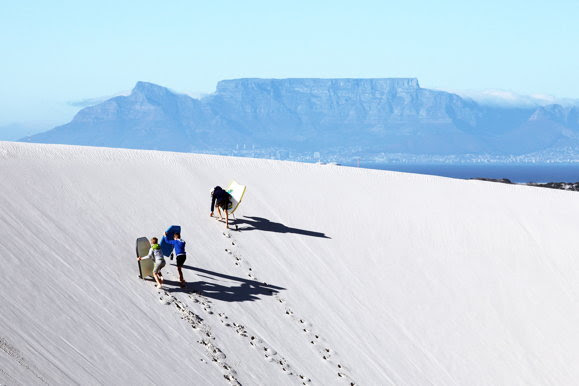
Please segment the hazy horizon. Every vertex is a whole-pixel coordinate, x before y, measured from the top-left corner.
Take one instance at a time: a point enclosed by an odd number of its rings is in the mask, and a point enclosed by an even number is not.
[[[0,140],[16,140],[31,135],[46,131],[69,122],[83,108],[95,105],[117,96],[126,96],[130,94],[132,89],[127,89],[100,96],[93,96],[82,99],[63,102],[57,111],[60,115],[56,118],[47,120],[23,121],[0,121]],[[524,107],[542,106],[550,104],[567,104],[579,105],[579,98],[560,98],[551,95],[531,94],[526,95],[503,89],[465,90],[440,89],[438,90],[454,93],[463,97],[469,98],[483,105],[511,107],[517,106]],[[210,91],[185,91],[171,88],[172,92],[189,95],[194,98],[201,98],[214,92],[215,87]],[[421,88],[427,88],[421,84]]]
[[[55,3],[28,1],[5,4],[0,19],[0,41],[5,59],[0,65],[3,86],[0,91],[0,131],[7,126],[22,126],[41,131],[69,121],[79,109],[78,102],[112,95],[132,88],[138,80],[149,81],[186,94],[212,93],[218,80],[249,77],[276,78],[300,77],[333,78],[416,77],[423,88],[484,93],[488,90],[501,90],[520,95],[545,95],[560,98],[578,98],[579,80],[575,70],[579,65],[579,53],[573,50],[578,34],[579,3],[563,0],[544,4],[515,1],[500,2],[496,0],[475,4],[447,0],[433,4],[414,1],[394,5],[375,1],[347,3],[297,1],[290,4],[274,4],[256,1],[240,3],[191,3],[183,1],[160,4],[155,2],[119,3],[108,1],[89,4],[66,1]]]

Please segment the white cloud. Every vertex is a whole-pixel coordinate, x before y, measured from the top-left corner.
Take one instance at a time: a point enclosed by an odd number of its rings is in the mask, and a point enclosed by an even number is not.
[[[579,105],[579,99],[559,98],[551,95],[543,94],[529,94],[531,95],[520,94],[512,91],[496,89],[490,89],[488,90],[444,90],[458,95],[462,97],[469,98],[483,105],[510,107],[535,107],[544,106],[552,104],[573,105]]]
[[[109,99],[120,96],[127,96],[131,94],[131,90],[126,90],[110,95],[104,96],[84,99],[72,101],[67,102],[67,104],[74,107],[78,107],[82,108],[95,105],[103,102]]]

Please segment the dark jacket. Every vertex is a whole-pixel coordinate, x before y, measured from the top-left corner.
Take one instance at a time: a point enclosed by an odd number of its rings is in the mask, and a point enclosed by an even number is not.
[[[215,204],[216,202],[218,206],[222,207],[227,208],[230,201],[230,194],[228,193],[219,186],[215,186],[212,196],[211,207],[211,212],[215,211],[214,210]]]

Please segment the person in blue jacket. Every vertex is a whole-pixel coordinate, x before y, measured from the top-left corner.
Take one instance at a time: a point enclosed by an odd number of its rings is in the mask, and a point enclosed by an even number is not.
[[[181,239],[180,233],[174,233],[174,240],[169,240],[166,236],[166,232],[162,239],[167,243],[171,244],[174,248],[174,252],[176,256],[176,263],[179,275],[180,282],[182,287],[185,285],[185,282],[182,271],[182,267],[186,259],[186,255],[185,248],[186,242]]]

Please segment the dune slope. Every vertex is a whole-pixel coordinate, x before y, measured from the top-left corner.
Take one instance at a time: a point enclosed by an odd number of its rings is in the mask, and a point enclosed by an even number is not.
[[[0,383],[13,384],[384,384],[573,384],[579,376],[579,308],[579,265],[576,261],[579,208],[577,193],[400,173],[298,163],[163,152],[0,142],[0,250],[3,278],[0,282]],[[176,285],[176,267],[165,268],[167,283],[163,291],[137,277],[135,238],[157,236],[170,224],[181,224],[188,251],[185,273],[189,286],[183,290]],[[225,185],[232,177],[249,188],[237,214],[239,230],[225,231],[223,224],[209,217],[209,189],[217,184]]]

